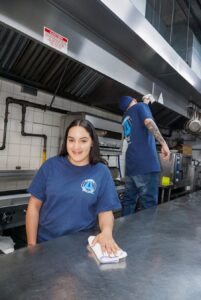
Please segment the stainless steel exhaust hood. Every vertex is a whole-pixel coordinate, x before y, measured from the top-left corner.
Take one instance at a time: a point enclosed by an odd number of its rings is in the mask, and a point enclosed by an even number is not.
[[[66,98],[82,102],[118,113],[118,101],[120,96],[124,94],[130,94],[136,97],[152,92],[157,100],[162,95],[164,106],[182,116],[187,116],[187,109],[188,99],[180,94],[189,85],[183,78],[178,84],[183,83],[178,93],[152,75],[148,64],[158,61],[158,54],[121,20],[102,2],[97,0],[89,0],[84,2],[80,0],[72,1],[51,1],[39,0],[31,1],[20,0],[14,1],[8,0],[0,2],[0,75],[17,81],[49,91],[53,93],[63,70],[64,61],[68,60],[68,68],[58,94]],[[43,26],[47,26],[69,38],[69,47],[68,56],[54,50],[43,44]],[[147,65],[138,66],[136,53],[146,54],[141,60]],[[160,58],[161,63],[166,67],[159,69],[169,68],[167,62]],[[149,70],[149,75],[145,73],[145,69]],[[147,21],[139,19],[140,22]]]
[[[76,6],[73,0],[68,1],[62,0],[48,0],[59,9],[72,16],[100,35],[105,40],[111,44],[123,55],[127,56],[132,66],[140,71],[145,70],[158,79],[177,90],[186,97],[191,98],[200,102],[201,86],[201,79],[195,73],[176,52],[160,35],[129,0],[124,0],[122,6],[122,0],[117,0],[113,1],[107,0],[88,0],[83,6],[81,0],[76,1]],[[93,14],[95,17],[91,17]],[[104,19],[104,25],[102,21]]]

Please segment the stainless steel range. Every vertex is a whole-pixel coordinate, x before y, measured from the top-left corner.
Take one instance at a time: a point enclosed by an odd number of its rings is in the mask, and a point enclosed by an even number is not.
[[[0,173],[0,232],[7,229],[24,225],[25,221],[25,216],[28,200],[30,196],[26,191],[32,179],[36,172],[35,170],[1,170]]]

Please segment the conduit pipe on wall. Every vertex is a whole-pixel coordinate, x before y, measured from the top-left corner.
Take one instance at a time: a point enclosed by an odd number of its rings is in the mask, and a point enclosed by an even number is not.
[[[4,150],[5,149],[6,141],[7,126],[8,120],[8,114],[9,114],[7,102],[6,100],[6,104],[4,118],[4,124],[3,139],[1,147],[0,145],[0,150]]]
[[[43,151],[42,156],[42,164],[46,159],[47,143],[47,135],[43,134],[37,134],[29,133],[25,132],[25,120],[26,110],[26,106],[24,105],[22,105],[22,115],[21,128],[21,132],[22,136],[29,136],[36,137],[40,137],[44,139]]]
[[[4,123],[3,138],[2,145],[0,146],[0,150],[4,150],[6,147],[6,141],[7,127],[9,111],[9,104],[13,103],[22,106],[22,113],[21,128],[21,132],[22,136],[31,136],[40,137],[44,139],[43,154],[42,161],[46,160],[47,140],[47,136],[43,134],[34,134],[25,132],[25,123],[26,109],[27,107],[31,107],[43,110],[44,111],[51,111],[57,113],[63,114],[67,114],[71,112],[66,110],[65,110],[48,106],[29,102],[24,100],[7,97],[6,99],[6,103],[4,119]]]

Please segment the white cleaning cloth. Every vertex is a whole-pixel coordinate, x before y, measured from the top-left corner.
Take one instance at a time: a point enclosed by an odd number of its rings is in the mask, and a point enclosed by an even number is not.
[[[5,236],[0,236],[0,250],[4,253],[6,254],[10,253],[14,251],[14,244],[13,240],[9,237]]]
[[[92,245],[93,239],[94,241],[95,236],[89,236],[88,241],[90,247],[93,251],[96,256],[96,257],[100,263],[104,264],[111,263],[117,263],[122,259],[126,257],[127,257],[127,253],[121,249],[118,250],[116,255],[109,256],[107,253],[103,253],[101,249],[101,247],[99,243],[96,243],[93,247]]]

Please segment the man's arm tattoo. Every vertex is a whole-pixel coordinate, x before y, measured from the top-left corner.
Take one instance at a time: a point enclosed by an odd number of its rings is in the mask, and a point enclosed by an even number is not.
[[[152,133],[158,142],[162,145],[166,142],[165,141],[162,136],[157,126],[153,120],[149,120],[145,126],[146,126],[148,130]]]

